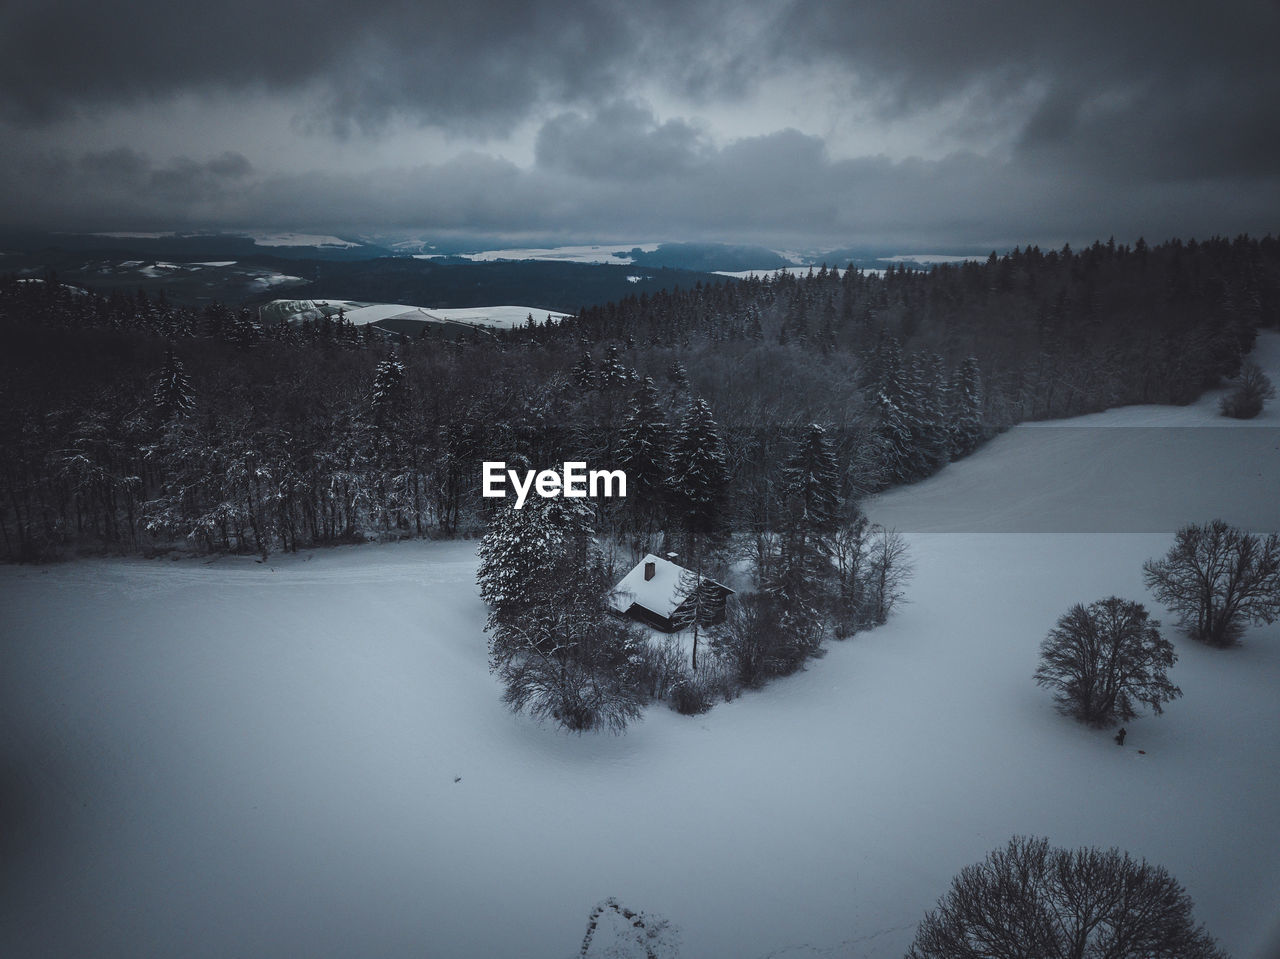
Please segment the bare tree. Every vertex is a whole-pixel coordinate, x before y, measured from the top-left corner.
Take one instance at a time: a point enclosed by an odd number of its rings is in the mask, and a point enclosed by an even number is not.
[[[1183,959],[1227,959],[1213,938],[1191,920],[1192,902],[1181,886],[1164,868],[1133,859],[1119,850],[1051,848],[1047,839],[1013,837],[1006,848],[992,852],[984,862],[965,867],[953,881],[951,889],[921,921],[906,959],[1094,959],[1151,959],[1156,956]]]
[[[1040,686],[1052,689],[1060,710],[1094,726],[1136,717],[1136,705],[1146,704],[1158,715],[1163,704],[1181,695],[1181,690],[1167,679],[1167,671],[1177,660],[1172,645],[1159,634],[1159,621],[1151,620],[1143,605],[1113,596],[1086,606],[1077,604],[1061,617],[1041,645],[1041,662],[1033,677]]]
[[[872,528],[865,516],[860,513],[839,526],[831,540],[831,558],[836,570],[836,597],[834,623],[834,635],[840,640],[868,625],[866,597],[871,564],[870,547]]]
[[[557,638],[554,643],[538,642],[526,631],[514,628],[508,630],[508,652],[492,665],[505,686],[503,699],[513,711],[526,711],[537,719],[552,719],[573,732],[607,729],[619,734],[642,713],[640,697],[623,679],[621,664],[625,647],[608,623],[603,627],[607,635],[584,635],[580,624],[568,622],[576,617],[573,611],[553,615],[559,621],[538,631]],[[587,626],[588,633],[601,629]]]
[[[728,617],[724,627],[715,637],[714,648],[733,668],[738,682],[747,687],[760,687],[769,677],[789,674],[800,668],[809,652],[808,648],[783,626],[781,610],[775,597],[763,592],[738,596],[728,606]]]
[[[1145,583],[1163,603],[1180,616],[1180,624],[1197,639],[1216,647],[1235,645],[1247,623],[1268,624],[1280,617],[1280,536],[1274,533],[1264,537],[1244,532],[1216,519],[1202,526],[1188,525],[1177,531],[1174,545],[1163,560],[1149,560],[1143,565]]]
[[[868,602],[871,621],[877,624],[886,622],[891,611],[904,597],[903,589],[915,570],[908,558],[908,548],[905,540],[897,531],[875,525],[873,529],[870,552],[870,562],[868,582],[869,588]]]

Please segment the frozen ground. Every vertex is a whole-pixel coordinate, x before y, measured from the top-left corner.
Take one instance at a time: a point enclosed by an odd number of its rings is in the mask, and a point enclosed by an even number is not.
[[[1280,479],[1274,459],[1258,464],[1261,481],[1233,493],[1258,448],[1217,444],[1221,434],[1267,436],[1264,430],[1170,429],[1167,442],[1203,464],[1194,475],[1171,475],[1153,440],[1137,455],[1089,456],[1104,430],[1074,430],[1082,446],[1058,451],[1033,445],[1068,431],[1020,428],[930,481],[871,503],[872,518],[907,528],[917,570],[907,604],[886,627],[837,644],[803,673],[690,720],[656,707],[624,737],[566,735],[506,713],[486,666],[473,543],[418,543],[325,550],[270,560],[85,561],[50,568],[0,568],[0,956],[401,956],[560,959],[575,955],[590,907],[610,895],[680,926],[685,959],[900,957],[918,920],[959,870],[1018,833],[1046,835],[1057,844],[1117,845],[1169,867],[1194,897],[1197,915],[1237,959],[1270,959],[1280,947],[1280,736],[1275,691],[1280,681],[1280,626],[1250,630],[1239,650],[1211,651],[1175,634],[1183,696],[1161,716],[1131,723],[1126,748],[1058,716],[1031,678],[1039,641],[1069,604],[1113,594],[1150,601],[1141,584],[1141,561],[1166,550],[1176,525],[1221,514],[1252,527],[1272,526]],[[1149,504],[1140,522],[1105,525],[1096,511],[1116,503]],[[1055,517],[1022,533],[1032,495]]]

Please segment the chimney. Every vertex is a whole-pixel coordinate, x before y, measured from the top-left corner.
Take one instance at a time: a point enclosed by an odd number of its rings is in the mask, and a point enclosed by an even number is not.
[[[645,563],[644,578],[646,582],[652,580],[656,574],[656,563],[653,561],[648,561]]]

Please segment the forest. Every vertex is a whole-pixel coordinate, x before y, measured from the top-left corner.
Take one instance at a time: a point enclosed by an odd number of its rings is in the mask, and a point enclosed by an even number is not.
[[[495,503],[480,497],[482,460],[539,468],[571,459],[636,473],[626,501],[597,503],[595,524],[637,556],[662,532],[671,493],[642,460],[697,408],[724,451],[722,524],[728,534],[771,536],[785,515],[783,469],[813,423],[821,426],[834,458],[839,510],[849,511],[864,493],[924,478],[1019,421],[1069,416],[1128,403],[1186,403],[1238,371],[1258,329],[1280,318],[1280,240],[1243,237],[1041,251],[1035,247],[926,271],[833,269],[693,285],[591,306],[564,321],[447,340],[390,336],[337,322],[262,327],[252,310],[217,304],[198,309],[175,306],[162,296],[77,290],[46,279],[0,279],[0,322],[6,342],[0,388],[0,531],[7,560],[39,561],[88,552],[240,551],[261,554],[325,544],[415,536],[468,537],[482,533]]]

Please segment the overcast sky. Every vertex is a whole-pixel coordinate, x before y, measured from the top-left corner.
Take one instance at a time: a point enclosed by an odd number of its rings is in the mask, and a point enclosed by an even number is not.
[[[789,246],[895,245],[918,252],[955,246],[1002,247],[1018,244],[1280,231],[1280,1],[1157,2],[886,0],[882,2],[537,2],[533,0],[345,0],[104,3],[100,0],[8,0],[0,9],[0,225],[73,230],[281,230],[487,234],[513,241],[607,242],[704,239]]]

